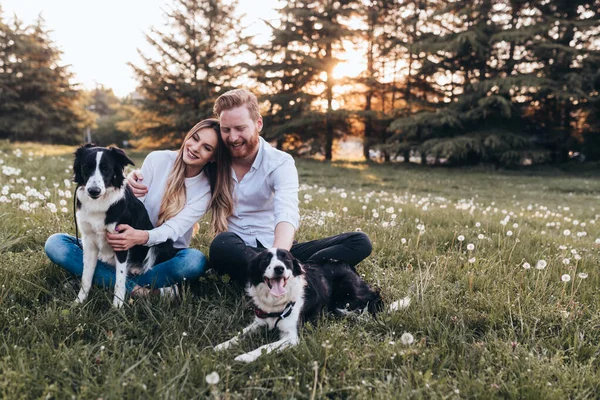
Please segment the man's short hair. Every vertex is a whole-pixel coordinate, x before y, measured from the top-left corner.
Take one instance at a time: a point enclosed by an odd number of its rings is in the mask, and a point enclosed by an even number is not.
[[[216,117],[219,118],[222,111],[231,109],[246,105],[247,108],[253,121],[257,121],[260,117],[260,113],[257,98],[253,93],[246,89],[235,89],[227,92],[218,97],[214,105],[213,110]]]

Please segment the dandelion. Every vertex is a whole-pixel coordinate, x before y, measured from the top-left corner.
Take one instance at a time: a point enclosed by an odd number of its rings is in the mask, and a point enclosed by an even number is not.
[[[581,260],[582,257],[578,254],[575,254],[574,258],[578,261]]]
[[[565,283],[570,281],[571,279],[570,275],[568,274],[563,274],[561,278],[562,282],[566,282]]]
[[[506,235],[510,237],[511,236],[513,235],[513,232],[510,230],[506,232]]]
[[[347,196],[348,195],[344,192],[343,192],[340,194],[341,198],[346,198]]]
[[[480,222],[476,222],[475,225],[475,227],[479,228],[481,225],[481,223]]]
[[[206,382],[210,385],[216,385],[220,381],[220,377],[218,373],[215,371],[211,372],[213,373],[208,374],[205,378]]]
[[[519,223],[514,223],[513,226],[514,229],[517,229],[519,225],[517,224]]]
[[[526,263],[523,263],[522,267],[527,270],[528,270],[532,267],[531,266],[528,262],[524,262]]]
[[[467,245],[467,250],[469,251],[473,251],[475,247],[474,244],[470,243],[468,244]]]
[[[539,270],[542,270],[546,268],[547,264],[548,263],[544,260],[539,260],[537,263],[535,268]]]
[[[460,243],[461,242],[465,240],[465,237],[463,235],[459,235],[457,239]]]
[[[406,332],[402,334],[400,339],[402,344],[407,345],[409,345],[413,343],[414,341],[414,337],[411,333],[407,332]]]
[[[348,208],[347,207],[343,207],[342,210],[345,214],[348,210]]]
[[[569,265],[570,263],[570,259],[568,258],[564,258],[562,261],[563,264],[565,265]]]
[[[571,233],[572,232],[568,229],[566,229],[563,231],[563,235],[565,236],[569,236]]]
[[[400,238],[402,239],[400,240],[402,244],[406,244],[407,242],[408,241],[404,238]]]
[[[600,238],[598,238],[595,240],[595,244],[596,244],[600,245]]]
[[[478,237],[479,240],[482,240],[486,237],[482,234],[479,234]]]
[[[473,258],[469,258],[468,261],[471,265],[472,264],[475,263],[476,259],[475,257],[471,257]]]
[[[584,278],[585,280],[588,276],[588,274],[584,272],[580,272],[579,274],[578,272],[578,277],[583,280]]]

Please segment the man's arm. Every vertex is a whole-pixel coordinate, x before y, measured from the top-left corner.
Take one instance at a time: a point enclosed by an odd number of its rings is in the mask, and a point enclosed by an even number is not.
[[[293,225],[287,222],[283,221],[278,223],[275,229],[274,236],[274,240],[273,247],[288,250],[292,247],[295,234],[295,229]]]
[[[272,174],[273,183],[275,223],[274,238],[273,247],[290,250],[294,240],[295,233],[299,225],[299,207],[298,194],[299,188],[298,175],[293,158],[289,157]]]

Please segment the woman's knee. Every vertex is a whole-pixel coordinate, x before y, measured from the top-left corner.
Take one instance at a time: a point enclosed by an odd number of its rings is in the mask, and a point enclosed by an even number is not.
[[[196,249],[187,249],[182,264],[180,269],[179,267],[179,273],[181,280],[191,280],[196,279],[202,275],[206,271],[207,260],[206,256],[200,251]]]
[[[60,264],[60,261],[68,254],[66,242],[68,236],[62,233],[55,233],[50,236],[46,241],[44,247],[45,252],[49,259],[55,263]]]

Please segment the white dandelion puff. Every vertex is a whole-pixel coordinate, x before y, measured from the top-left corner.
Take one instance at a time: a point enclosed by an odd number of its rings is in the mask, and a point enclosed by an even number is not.
[[[547,264],[548,263],[544,260],[539,260],[537,263],[535,268],[539,270],[542,270],[546,268]]]
[[[403,333],[400,339],[403,345],[409,345],[413,343],[414,341],[414,337],[411,333],[407,332]]]
[[[211,372],[213,373],[208,374],[205,378],[206,382],[210,385],[216,385],[220,381],[220,377],[218,373],[215,371]]]

